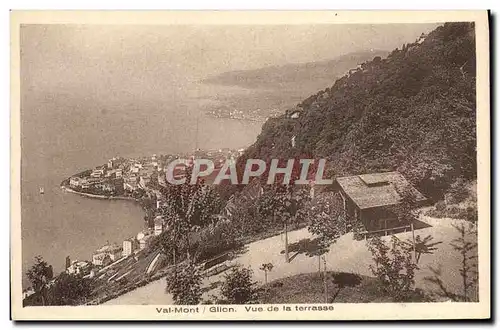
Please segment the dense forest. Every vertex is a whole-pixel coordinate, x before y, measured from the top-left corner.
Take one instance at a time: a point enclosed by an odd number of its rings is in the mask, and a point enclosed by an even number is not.
[[[327,172],[331,177],[387,170],[398,170],[430,197],[440,198],[447,187],[458,179],[472,180],[476,178],[476,77],[475,36],[473,23],[446,23],[427,35],[423,35],[413,43],[402,45],[402,49],[395,49],[384,59],[378,56],[362,64],[339,79],[330,87],[311,96],[281,116],[267,121],[256,141],[239,160],[241,165],[248,158],[281,158],[285,159],[307,154],[317,158],[327,158],[329,166]],[[295,143],[291,143],[293,136]]]

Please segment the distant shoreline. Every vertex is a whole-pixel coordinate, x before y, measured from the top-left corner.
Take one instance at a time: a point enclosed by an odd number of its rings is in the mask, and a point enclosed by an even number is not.
[[[72,193],[83,196],[87,197],[92,198],[107,200],[121,200],[138,201],[136,198],[123,196],[109,196],[99,195],[81,192],[72,189],[65,185],[62,185],[61,188],[66,191]]]
[[[212,118],[219,119],[226,119],[238,121],[244,121],[256,123],[263,123],[267,120],[265,119],[260,119],[242,118],[236,118],[229,116],[220,116],[214,115],[210,113],[206,113],[207,116]]]

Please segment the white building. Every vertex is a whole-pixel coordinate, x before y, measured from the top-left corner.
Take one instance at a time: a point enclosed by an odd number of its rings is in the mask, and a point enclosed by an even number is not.
[[[71,187],[79,187],[82,183],[83,180],[81,178],[77,177],[71,177],[69,182]]]
[[[112,245],[107,244],[99,249],[93,254],[92,263],[95,265],[103,266],[106,256],[108,256],[111,261],[115,261],[119,259],[121,257],[122,253],[122,248],[114,244]]]
[[[161,216],[157,216],[154,220],[154,235],[157,236],[161,234],[163,232],[164,228],[164,222],[162,217]]]
[[[90,175],[93,178],[101,178],[104,174],[104,170],[102,169],[94,169]]]
[[[124,241],[123,242],[123,247],[122,256],[126,257],[127,256],[131,255],[133,252],[139,248],[139,244],[138,240],[134,238],[131,238]]]
[[[79,274],[85,275],[89,273],[92,266],[90,263],[91,262],[74,260],[71,264],[66,270],[67,273],[71,275],[81,275]]]

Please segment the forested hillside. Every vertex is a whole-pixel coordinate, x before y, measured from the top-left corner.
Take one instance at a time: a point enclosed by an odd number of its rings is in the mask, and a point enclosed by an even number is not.
[[[299,84],[306,85],[327,86],[336,78],[346,73],[349,69],[354,68],[360,63],[364,62],[371,59],[376,56],[385,56],[390,52],[382,50],[368,50],[349,53],[335,58],[331,60],[305,63],[297,63],[278,66],[273,66],[250,70],[235,71],[227,72],[208,78],[203,81],[205,83],[225,85],[233,85],[248,88],[261,88],[278,89],[294,87]],[[328,85],[320,85],[325,81]]]
[[[474,27],[472,23],[446,23],[426,36],[391,52],[387,58],[376,57],[371,61],[363,63],[359,68],[337,80],[332,86],[311,96],[279,118],[267,120],[255,144],[248,149],[238,162],[243,162],[247,158],[289,158],[304,154],[329,160],[328,174],[332,176],[398,169],[430,197],[439,197],[446,188],[458,178],[472,179],[476,178],[476,131],[475,70],[476,64]],[[295,148],[290,142],[295,135]]]

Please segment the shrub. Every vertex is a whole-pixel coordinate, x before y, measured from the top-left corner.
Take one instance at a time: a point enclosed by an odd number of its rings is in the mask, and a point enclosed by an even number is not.
[[[377,277],[381,284],[381,290],[391,296],[394,301],[407,301],[410,296],[414,293],[415,275],[415,270],[419,269],[412,259],[411,251],[406,247],[407,246],[393,235],[389,246],[384,243],[379,237],[374,238],[368,241],[368,247],[371,253],[374,264],[369,266],[370,270],[372,271],[373,275]]]
[[[181,305],[195,305],[200,303],[202,294],[201,286],[202,276],[200,271],[197,266],[192,263],[184,265],[179,271],[175,271],[168,276],[167,277],[167,292],[172,294],[175,303]]]
[[[234,304],[238,304],[255,303],[257,298],[257,293],[256,282],[252,281],[252,270],[248,268],[234,267],[231,272],[225,274],[223,283],[221,289],[222,298],[219,303]]]

